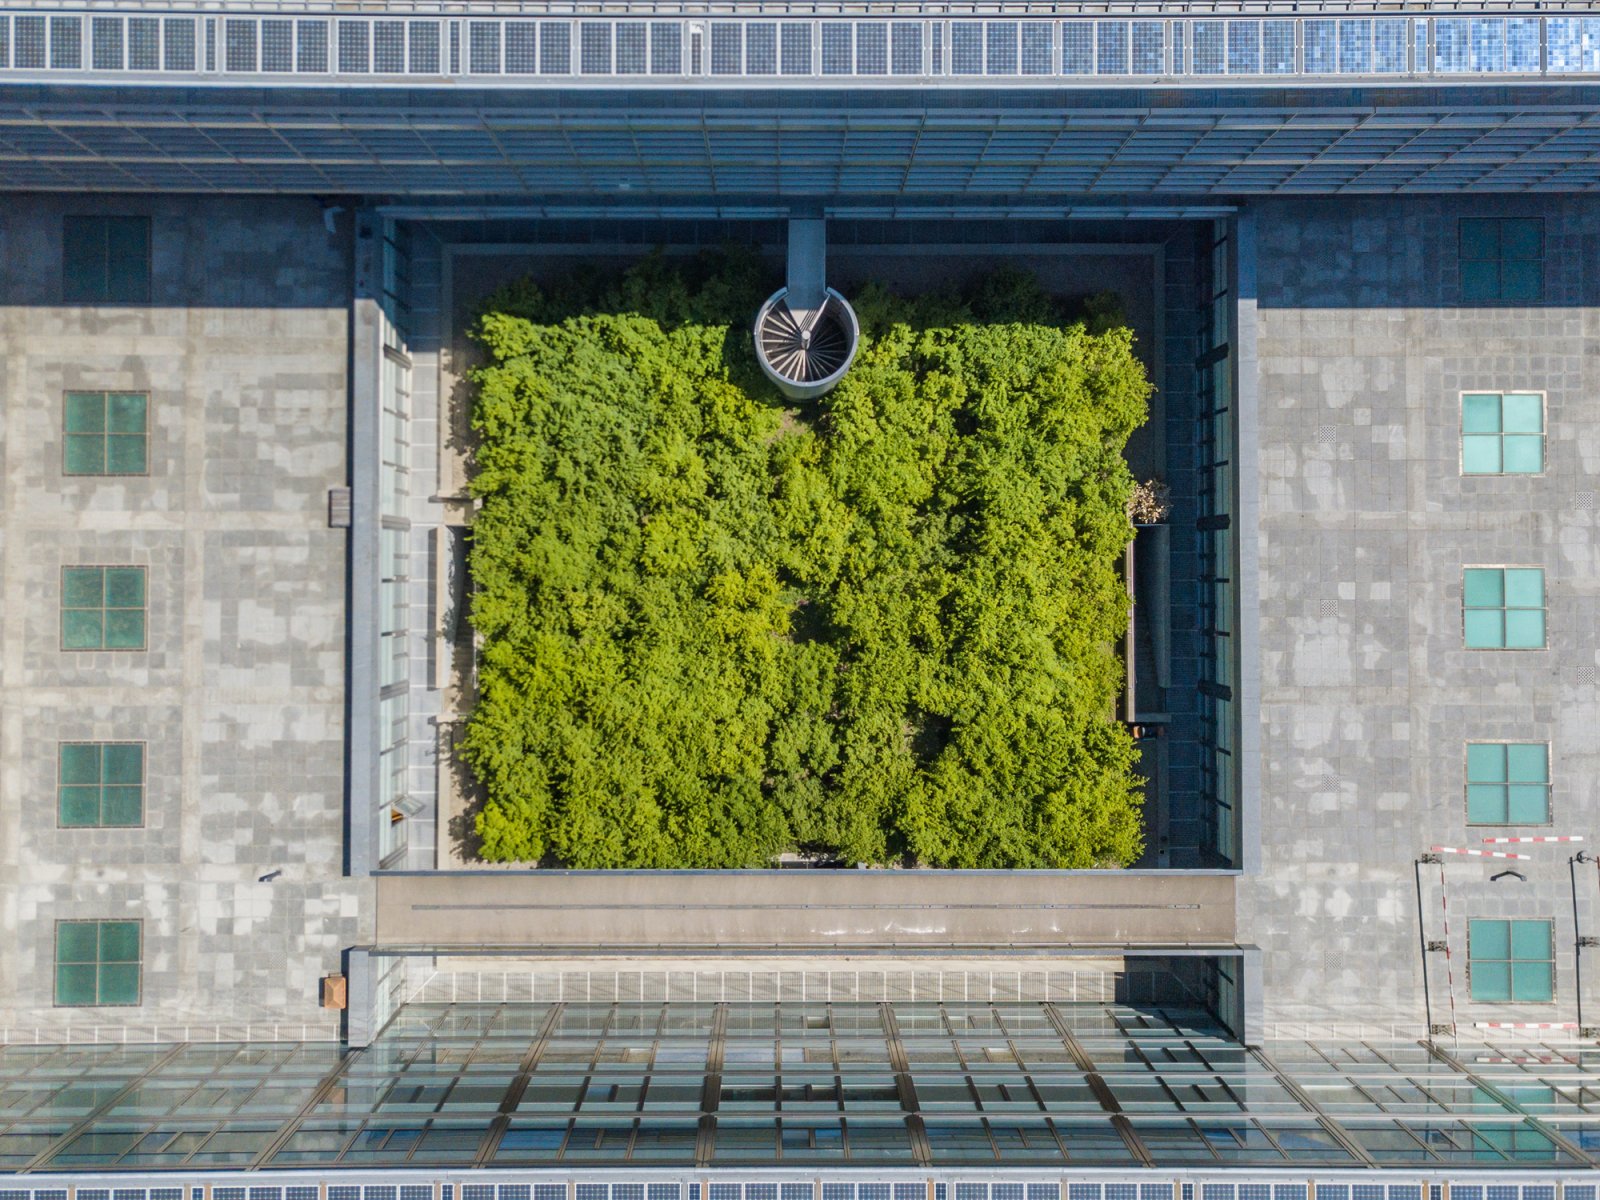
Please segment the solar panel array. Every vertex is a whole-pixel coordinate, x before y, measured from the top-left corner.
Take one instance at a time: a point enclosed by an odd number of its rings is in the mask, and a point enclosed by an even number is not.
[[[542,82],[628,82],[850,79],[878,83],[926,83],[1145,80],[1210,84],[1229,79],[1452,79],[1493,77],[1572,78],[1600,75],[1600,16],[1048,17],[931,20],[911,14],[862,19],[721,17],[612,19],[547,16],[341,16],[0,10],[0,77],[115,79],[134,75],[147,82],[297,82],[305,79],[414,82],[418,79],[467,79],[478,85],[536,86]]]

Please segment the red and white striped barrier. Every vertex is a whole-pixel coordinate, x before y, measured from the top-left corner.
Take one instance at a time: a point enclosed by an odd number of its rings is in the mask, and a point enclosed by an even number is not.
[[[1475,1028],[1496,1029],[1531,1030],[1564,1030],[1579,1028],[1575,1022],[1553,1022],[1531,1023],[1505,1022],[1473,1022]]]
[[[1486,844],[1542,844],[1565,843],[1582,843],[1585,839],[1581,834],[1570,836],[1522,836],[1500,837],[1486,837],[1481,840]]]
[[[1514,852],[1488,851],[1479,849],[1438,846],[1431,846],[1430,851],[1434,853],[1531,861],[1531,856]]]

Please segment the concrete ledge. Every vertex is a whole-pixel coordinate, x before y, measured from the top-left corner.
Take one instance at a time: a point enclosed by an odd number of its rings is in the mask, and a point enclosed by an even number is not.
[[[473,952],[556,948],[594,953],[647,950],[658,954],[809,949],[926,951],[956,948],[1066,951],[1076,948],[1232,947],[1235,940],[1235,879],[1231,874],[833,871],[801,872],[535,872],[386,873],[379,876],[376,950],[420,952],[433,948]]]

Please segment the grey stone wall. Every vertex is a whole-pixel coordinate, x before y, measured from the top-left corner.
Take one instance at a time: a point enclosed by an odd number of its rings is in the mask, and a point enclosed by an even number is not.
[[[318,977],[339,970],[342,949],[363,939],[363,884],[342,878],[346,532],[327,528],[327,489],[346,483],[349,256],[346,230],[330,236],[317,203],[307,200],[108,197],[9,197],[0,227],[0,448],[5,465],[0,532],[0,913],[0,1036],[57,1038],[101,1030],[189,1027],[189,1036],[283,1025],[287,1034],[335,1035],[338,1019],[318,1007]],[[63,214],[96,212],[152,216],[152,304],[93,308],[61,304]],[[141,918],[144,924],[143,1004],[136,1008],[65,1009],[52,1006],[53,928],[58,918]],[[138,829],[58,829],[56,809],[57,742],[122,739],[146,743],[145,825]],[[148,567],[147,650],[74,654],[60,650],[60,568],[79,564],[128,564]],[[62,475],[62,394],[77,389],[149,391],[149,474],[103,479]]]
[[[1256,202],[1259,283],[1262,875],[1243,882],[1240,933],[1263,946],[1267,1021],[1395,1024],[1420,1035],[1424,1011],[1412,860],[1433,843],[1484,849],[1484,835],[1595,834],[1600,714],[1595,682],[1600,601],[1600,539],[1594,502],[1600,447],[1598,334],[1600,330],[1600,202],[1584,198],[1495,198],[1491,201],[1380,197]],[[1575,846],[1532,846],[1529,864],[1447,858],[1450,961],[1458,1021],[1573,1021],[1572,908],[1566,861]],[[1542,216],[1545,229],[1545,301],[1528,307],[1470,306],[1459,302],[1457,219],[1485,215]],[[1553,825],[1542,829],[1467,827],[1464,800],[1465,742],[1476,739],[1551,743]],[[1468,1001],[1467,922],[1471,917],[1555,919],[1555,1003],[1477,1006]],[[1538,477],[1462,477],[1459,463],[1461,391],[1543,390],[1548,393],[1546,472]],[[1462,644],[1462,566],[1477,564],[1541,565],[1547,574],[1547,651],[1467,651]],[[1445,939],[1438,867],[1423,874],[1426,936]],[[1600,934],[1600,898],[1592,866],[1579,878],[1583,932]],[[1447,960],[1429,956],[1435,1022],[1449,1020]],[[1511,864],[1528,874],[1527,882],[1488,879]],[[1585,1019],[1600,1017],[1600,994],[1593,995]]]

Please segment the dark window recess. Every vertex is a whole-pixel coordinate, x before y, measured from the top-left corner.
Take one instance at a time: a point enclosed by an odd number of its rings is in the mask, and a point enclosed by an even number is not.
[[[66,303],[149,303],[151,278],[150,260],[151,246],[149,217],[115,216],[67,216],[64,221],[63,292]]]
[[[1544,230],[1542,218],[1462,218],[1459,223],[1460,295],[1464,302],[1536,302],[1543,298]]]

